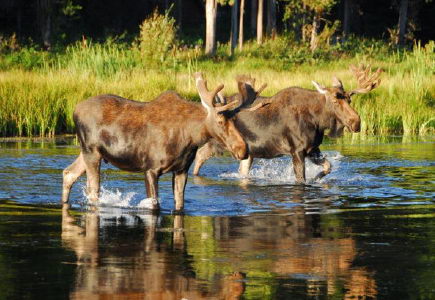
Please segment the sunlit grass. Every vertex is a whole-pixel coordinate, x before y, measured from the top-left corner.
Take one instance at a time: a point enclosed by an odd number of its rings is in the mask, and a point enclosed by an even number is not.
[[[236,54],[233,58],[221,56],[214,60],[203,58],[196,49],[181,50],[157,66],[141,60],[140,53],[133,47],[115,43],[82,45],[78,43],[67,48],[64,53],[54,57],[42,53],[36,69],[10,66],[0,73],[0,136],[52,136],[59,133],[74,133],[72,115],[75,105],[82,100],[95,95],[109,93],[132,99],[147,101],[151,100],[165,90],[175,90],[188,99],[199,100],[192,76],[195,71],[203,71],[206,75],[210,88],[224,82],[226,93],[237,93],[237,86],[234,79],[237,74],[248,73],[257,79],[258,84],[267,83],[268,87],[262,94],[269,97],[282,89],[291,86],[312,88],[311,79],[329,86],[334,75],[341,79],[348,90],[356,87],[356,80],[348,69],[351,64],[369,63],[374,67],[381,67],[384,71],[380,87],[368,94],[354,96],[353,105],[362,117],[362,134],[434,134],[435,130],[435,64],[434,43],[430,43],[424,48],[416,45],[413,51],[392,53],[382,59],[377,55],[361,54],[335,59],[306,60],[302,64],[294,63],[282,63],[295,61],[305,53],[297,54],[289,58],[285,51],[281,49],[283,54],[272,56],[277,50],[248,44],[245,52]]]

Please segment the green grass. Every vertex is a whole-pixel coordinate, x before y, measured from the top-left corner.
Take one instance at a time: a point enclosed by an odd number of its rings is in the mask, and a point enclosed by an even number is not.
[[[238,91],[234,79],[237,74],[248,73],[257,78],[257,82],[269,84],[263,95],[269,96],[286,87],[293,86],[312,88],[310,80],[315,80],[325,85],[329,85],[334,75],[341,77],[346,89],[356,87],[356,82],[348,68],[352,64],[366,63],[385,69],[380,87],[368,94],[354,96],[353,105],[362,117],[362,134],[394,134],[419,135],[435,133],[435,43],[431,42],[424,47],[417,45],[411,50],[393,50],[379,41],[354,40],[312,53],[305,47],[283,37],[273,41],[267,41],[262,47],[252,43],[246,44],[243,52],[239,52],[229,58],[227,45],[221,45],[215,58],[211,59],[203,56],[198,49],[173,49],[165,59],[157,62],[144,58],[137,46],[109,41],[105,44],[91,43],[78,43],[50,53],[31,48],[23,48],[3,53],[0,57],[0,136],[52,136],[56,134],[74,132],[72,114],[75,106],[79,101],[98,94],[110,93],[147,102],[165,90],[173,89],[189,99],[198,100],[192,76],[195,71],[204,71],[211,87],[224,82],[226,94]]]

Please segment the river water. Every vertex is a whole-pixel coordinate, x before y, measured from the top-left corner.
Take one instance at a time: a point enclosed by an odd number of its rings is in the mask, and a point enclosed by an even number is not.
[[[333,166],[333,172],[320,181],[303,186],[295,185],[291,162],[288,157],[256,161],[248,179],[237,176],[237,163],[229,157],[213,158],[206,163],[199,177],[189,177],[186,189],[185,215],[172,215],[173,201],[170,175],[162,176],[160,182],[161,213],[157,215],[150,214],[145,208],[149,202],[145,197],[143,175],[123,172],[103,163],[102,192],[98,209],[88,209],[84,194],[85,176],[76,183],[71,194],[71,207],[60,207],[61,170],[73,162],[80,150],[72,139],[63,138],[47,141],[0,142],[0,299],[23,298],[55,298],[92,299],[96,298],[143,299],[341,299],[349,298],[412,299],[435,299],[435,138],[409,139],[401,137],[389,137],[360,140],[343,139],[325,144],[322,148]],[[309,181],[321,170],[308,162],[307,175]]]

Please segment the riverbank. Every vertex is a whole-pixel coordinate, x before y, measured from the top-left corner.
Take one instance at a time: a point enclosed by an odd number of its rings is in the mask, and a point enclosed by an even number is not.
[[[361,49],[356,50],[358,43],[352,50],[336,49],[310,54],[295,46],[286,46],[284,41],[277,41],[261,46],[247,45],[244,51],[231,57],[226,55],[222,46],[219,54],[213,60],[202,56],[197,49],[181,50],[160,63],[143,61],[138,53],[132,48],[114,44],[96,44],[83,47],[78,44],[56,53],[36,52],[4,55],[0,61],[0,136],[49,136],[74,132],[72,113],[76,104],[82,100],[95,95],[109,93],[148,102],[165,90],[175,90],[188,99],[198,100],[192,74],[197,71],[204,71],[211,87],[221,83],[225,84],[225,93],[233,93],[238,90],[234,79],[237,74],[248,73],[255,77],[259,84],[267,83],[268,87],[262,94],[269,97],[282,89],[291,86],[312,88],[311,79],[328,86],[335,75],[341,79],[348,90],[356,87],[356,81],[349,69],[349,65],[364,63],[384,70],[380,87],[368,94],[354,96],[353,105],[362,117],[362,134],[395,134],[416,135],[433,134],[435,130],[435,85],[434,81],[435,59],[435,43],[431,42],[424,47],[416,45],[413,50],[389,50],[379,45],[361,42]]]

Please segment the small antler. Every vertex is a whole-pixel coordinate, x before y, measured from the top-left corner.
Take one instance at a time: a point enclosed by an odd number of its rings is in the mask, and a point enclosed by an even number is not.
[[[376,72],[372,73],[371,70],[370,65],[365,66],[361,64],[359,68],[351,64],[350,68],[356,77],[358,82],[358,89],[351,91],[350,94],[367,93],[379,86],[381,80],[380,77],[382,71],[379,67]]]

